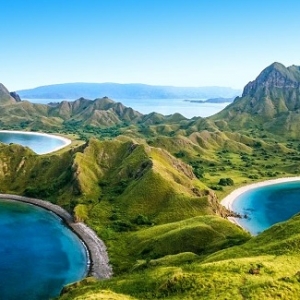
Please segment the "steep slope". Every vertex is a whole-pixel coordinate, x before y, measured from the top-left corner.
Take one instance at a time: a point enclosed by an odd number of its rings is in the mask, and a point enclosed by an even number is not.
[[[13,104],[17,102],[17,101],[9,92],[4,85],[0,83],[0,106],[9,104]]]
[[[165,150],[123,138],[110,141],[100,141],[92,138],[85,146],[67,151],[59,155],[37,155],[28,149],[18,145],[0,145],[0,178],[1,192],[18,194],[50,200],[73,212],[76,219],[87,222],[107,243],[115,274],[129,271],[139,260],[148,256],[152,258],[161,258],[170,254],[179,254],[183,252],[194,252],[198,255],[204,255],[242,242],[248,239],[248,235],[236,226],[228,222],[224,219],[229,213],[218,201],[214,192],[195,177],[192,168],[173,156]],[[187,235],[193,238],[183,247],[182,242]],[[182,241],[170,247],[171,240]],[[227,229],[227,233],[218,231],[221,226]]]
[[[167,299],[171,300],[184,299],[287,299],[298,299],[300,290],[299,285],[300,276],[299,271],[299,227],[300,217],[298,215],[287,221],[275,225],[258,236],[241,245],[225,249],[209,256],[204,260],[189,253],[168,256],[161,259],[152,259],[135,270],[125,277],[111,279],[105,282],[85,283],[70,286],[69,291],[59,299],[65,300],[70,299],[80,299],[86,295],[96,295],[102,290],[109,290],[131,296],[137,299]],[[160,237],[158,234],[158,246]],[[222,232],[222,229],[217,231]]]
[[[203,255],[244,241],[249,237],[239,229],[220,217],[229,214],[219,204],[215,194],[194,176],[192,168],[169,154],[167,151],[131,141],[105,141],[91,140],[83,153],[77,153],[73,165],[76,176],[78,200],[77,206],[86,207],[86,222],[96,230],[99,235],[104,238],[109,248],[110,258],[116,273],[126,272],[136,264],[138,260],[147,257],[162,257],[169,254],[179,253],[188,251]],[[170,245],[171,240],[183,240],[186,235],[195,236],[184,248],[181,242]],[[228,230],[228,234],[220,234],[215,228],[224,225]],[[188,226],[180,221],[190,219]],[[203,216],[203,218],[194,218],[198,216]],[[159,239],[159,244],[154,241]],[[174,222],[172,226],[167,224]]]
[[[213,121],[218,125],[220,129],[245,130],[253,129],[251,130],[266,131],[278,135],[284,132],[291,137],[300,137],[300,119],[300,68],[297,66],[292,66],[287,68],[280,63],[274,63],[263,70],[257,78],[245,86],[242,97],[237,97],[234,102],[219,113],[209,118],[209,120]]]

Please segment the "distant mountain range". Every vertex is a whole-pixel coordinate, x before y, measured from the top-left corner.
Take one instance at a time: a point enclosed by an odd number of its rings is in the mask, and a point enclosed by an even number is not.
[[[213,86],[207,87],[184,87],[162,86],[157,86],[141,84],[129,84],[107,83],[68,83],[64,84],[58,84],[38,87],[30,89],[16,91],[22,99],[77,99],[81,97],[92,99],[106,97],[113,99],[204,99],[220,97],[231,98],[241,95],[241,90],[224,87]]]
[[[234,102],[232,101],[236,98],[235,97],[227,98],[220,97],[216,98],[211,98],[204,100],[185,100],[185,101],[193,103],[229,103]]]

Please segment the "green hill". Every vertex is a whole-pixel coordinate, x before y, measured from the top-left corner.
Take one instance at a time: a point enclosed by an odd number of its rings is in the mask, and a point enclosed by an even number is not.
[[[274,63],[263,70],[257,78],[245,86],[242,97],[237,97],[234,102],[219,113],[213,116],[209,119],[217,124],[221,130],[239,130],[252,131],[255,133],[270,133],[281,136],[283,131],[286,137],[295,138],[299,138],[299,127],[300,121],[299,117],[300,101],[300,70],[298,66],[292,66],[287,68],[281,64]]]
[[[116,293],[122,295],[130,295],[136,299],[257,299],[297,299],[299,295],[299,264],[300,260],[299,251],[299,216],[296,216],[288,221],[275,225],[258,236],[241,245],[223,250],[209,256],[204,260],[189,253],[166,256],[162,259],[152,259],[146,263],[141,262],[139,266],[128,275],[106,281],[90,283],[83,282],[75,285],[70,285],[60,299],[84,299],[85,296],[92,295],[96,298],[103,293]],[[224,230],[228,233],[225,223],[217,232]]]
[[[299,293],[298,216],[275,226],[254,238],[237,226],[227,221],[226,217],[232,214],[219,204],[219,199],[241,185],[276,177],[299,175],[300,145],[298,138],[299,68],[295,66],[287,68],[277,62],[268,67],[252,82],[245,87],[243,95],[218,114],[209,118],[194,118],[189,120],[178,114],[166,116],[156,113],[143,115],[107,98],[91,100],[81,98],[73,102],[64,102],[48,105],[39,105],[24,101],[11,100],[6,91],[0,98],[0,128],[7,129],[46,130],[54,133],[75,134],[86,142],[77,147],[75,142],[70,147],[55,153],[38,156],[29,149],[16,145],[0,145],[0,182],[1,192],[19,194],[46,199],[62,206],[74,214],[76,220],[85,221],[106,243],[114,274],[113,278],[99,282],[89,278],[65,288],[61,299],[209,299],[295,299]]]

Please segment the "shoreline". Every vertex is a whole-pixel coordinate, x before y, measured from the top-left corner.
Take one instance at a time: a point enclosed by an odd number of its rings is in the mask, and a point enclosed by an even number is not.
[[[257,188],[272,185],[284,183],[289,182],[300,181],[300,176],[295,176],[297,177],[286,177],[274,179],[267,180],[259,182],[246,185],[236,189],[233,191],[231,193],[221,200],[220,204],[224,206],[226,208],[231,211],[233,211],[232,207],[234,202],[237,200],[238,196],[239,196],[248,191]],[[227,217],[227,218],[230,222],[234,223],[239,226],[245,230],[246,230],[241,224],[239,221],[239,218],[233,217]]]
[[[42,155],[51,153],[59,150],[71,144],[73,142],[69,139],[58,135],[45,133],[41,132],[26,131],[22,131],[16,130],[17,131],[11,130],[0,130],[0,134],[1,132],[6,133],[12,133],[21,134],[36,135],[45,136],[53,138],[55,138],[64,142],[64,145],[60,146],[57,147],[50,151],[49,151],[37,154],[39,155]]]
[[[44,200],[16,195],[8,194],[0,194],[0,199],[11,200],[18,201],[34,205],[41,207],[52,212],[62,219],[69,228],[78,236],[85,246],[88,252],[89,261],[87,265],[88,271],[86,277],[90,276],[94,276],[98,279],[103,279],[110,278],[113,274],[111,266],[109,264],[109,260],[105,244],[96,234],[93,230],[83,223],[79,222],[75,223],[72,216],[65,210],[61,207],[50,202]]]

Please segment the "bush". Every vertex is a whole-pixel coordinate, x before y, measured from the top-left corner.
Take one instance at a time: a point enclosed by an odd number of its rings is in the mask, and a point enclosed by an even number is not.
[[[234,181],[230,178],[221,178],[219,181],[218,185],[225,186],[232,186],[234,185]]]
[[[135,218],[133,222],[138,225],[152,225],[152,222],[147,218],[149,217],[139,214],[141,215],[139,215]]]
[[[219,185],[212,185],[209,187],[213,190],[222,191],[223,189],[223,187]]]
[[[74,209],[74,217],[76,222],[83,222],[87,220],[88,218],[88,213],[86,205],[82,204],[78,204]]]
[[[125,232],[130,231],[135,229],[131,222],[127,220],[115,220],[117,221],[113,221],[111,227],[115,232]]]

